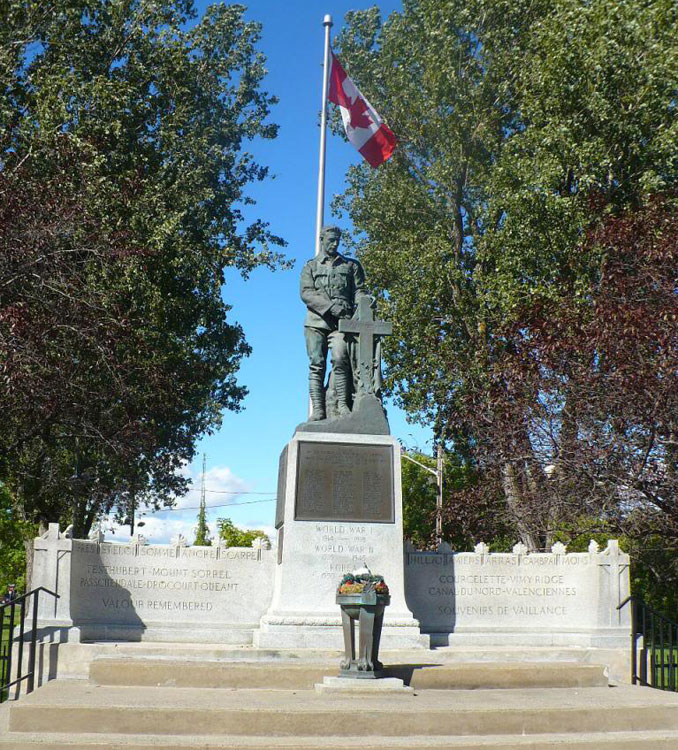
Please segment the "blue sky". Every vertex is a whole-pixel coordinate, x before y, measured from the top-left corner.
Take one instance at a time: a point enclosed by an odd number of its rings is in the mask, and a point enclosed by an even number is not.
[[[269,222],[272,231],[288,241],[287,256],[296,260],[293,270],[272,272],[260,268],[245,281],[235,272],[227,272],[223,295],[232,308],[231,319],[241,324],[253,351],[240,370],[239,381],[250,389],[240,413],[226,413],[220,431],[201,440],[194,464],[185,470],[193,477],[195,489],[179,502],[180,510],[165,511],[141,518],[146,524],[140,530],[153,543],[166,543],[175,533],[183,533],[192,543],[196,521],[203,451],[207,456],[207,491],[208,519],[213,526],[218,517],[229,517],[240,527],[272,529],[279,454],[299,423],[305,420],[307,408],[307,361],[303,337],[304,307],[297,290],[302,263],[313,255],[319,140],[319,116],[322,83],[323,17],[328,12],[334,19],[333,36],[341,29],[346,11],[378,5],[384,17],[402,8],[400,1],[367,2],[338,0],[324,5],[308,0],[250,0],[246,17],[264,24],[260,46],[266,57],[269,74],[262,87],[280,99],[270,118],[281,127],[276,140],[253,142],[249,148],[259,162],[269,167],[273,178],[251,187],[250,194],[257,202],[245,212],[252,218],[259,217]],[[342,225],[327,209],[332,196],[343,191],[345,170],[362,158],[348,143],[328,133],[325,220]],[[408,447],[430,448],[430,430],[407,424],[404,415],[392,405],[388,405],[391,432]],[[124,529],[115,529],[114,541],[129,538]],[[200,13],[209,3],[197,2]]]

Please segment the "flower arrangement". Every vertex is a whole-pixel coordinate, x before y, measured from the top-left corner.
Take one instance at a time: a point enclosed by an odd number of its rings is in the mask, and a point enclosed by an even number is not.
[[[380,595],[389,595],[389,589],[383,577],[379,575],[373,574],[366,567],[344,575],[339,584],[337,592],[339,595],[360,594],[373,590]]]

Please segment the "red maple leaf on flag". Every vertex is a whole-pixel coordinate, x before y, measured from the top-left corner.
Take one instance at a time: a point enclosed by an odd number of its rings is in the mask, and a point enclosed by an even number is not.
[[[350,117],[350,124],[352,128],[369,128],[373,121],[369,115],[369,108],[365,100],[358,96],[351,104],[349,109]]]

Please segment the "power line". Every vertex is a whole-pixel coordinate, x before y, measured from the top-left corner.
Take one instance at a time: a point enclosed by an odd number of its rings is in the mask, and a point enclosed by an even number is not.
[[[206,506],[207,510],[214,508],[232,507],[242,505],[276,501],[276,497],[266,499],[228,503],[223,504]],[[189,506],[191,507],[173,508],[163,508],[155,510],[149,510],[143,511],[138,515],[145,515],[163,512],[180,512],[188,510],[194,510],[199,509],[200,506]]]
[[[208,493],[217,494],[224,494],[247,495],[268,495],[272,494],[272,491],[264,492],[245,491],[241,490],[237,491],[222,491],[205,489],[204,491]],[[192,489],[188,491],[193,491]]]

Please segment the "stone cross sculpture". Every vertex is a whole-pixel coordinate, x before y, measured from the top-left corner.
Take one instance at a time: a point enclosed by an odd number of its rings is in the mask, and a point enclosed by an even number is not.
[[[377,337],[388,335],[392,334],[392,324],[384,321],[375,320],[369,297],[361,297],[358,303],[357,318],[339,320],[339,331],[345,334],[353,334],[358,336],[356,380],[359,394],[369,394],[374,395],[380,384],[374,382],[380,379],[380,354]]]

